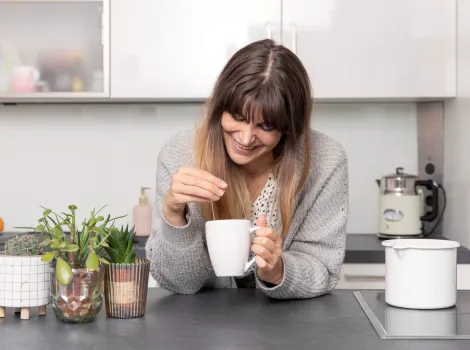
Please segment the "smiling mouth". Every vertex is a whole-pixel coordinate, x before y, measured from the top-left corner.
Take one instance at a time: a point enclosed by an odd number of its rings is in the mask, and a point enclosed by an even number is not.
[[[252,150],[257,147],[259,146],[252,146],[250,147],[244,146],[238,142],[233,138],[234,141],[237,147],[243,150],[247,150],[248,151]]]

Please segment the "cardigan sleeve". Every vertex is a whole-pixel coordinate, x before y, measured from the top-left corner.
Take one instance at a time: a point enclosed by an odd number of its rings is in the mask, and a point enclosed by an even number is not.
[[[340,276],[340,272],[345,253],[346,227],[348,212],[348,172],[346,155],[343,151],[324,180],[314,201],[287,251],[283,251],[282,256],[284,268],[284,277],[279,285],[272,287],[263,282],[257,276],[257,283],[260,289],[268,296],[278,299],[301,299],[312,298],[327,293],[336,287]]]
[[[178,156],[172,153],[170,143],[160,153],[157,163],[156,194],[153,218],[153,230],[146,244],[146,254],[151,263],[150,267],[151,273],[160,287],[178,294],[192,294],[198,292],[214,274],[208,253],[204,243],[203,235],[204,233],[196,223],[191,211],[192,206],[187,206],[186,215],[187,225],[178,228],[168,223],[162,213],[162,206],[164,198],[171,184],[172,178],[172,169]]]

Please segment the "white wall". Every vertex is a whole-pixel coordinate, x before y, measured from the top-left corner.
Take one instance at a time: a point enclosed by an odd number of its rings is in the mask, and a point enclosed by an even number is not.
[[[445,123],[444,185],[447,193],[448,201],[448,206],[444,217],[443,228],[446,237],[456,240],[468,247],[470,243],[470,143],[470,47],[470,2],[466,0],[458,0],[458,60],[457,65],[458,89],[458,95],[457,99],[445,103],[444,119]]]
[[[47,206],[57,210],[66,210],[67,205],[76,204],[85,216],[93,208],[106,204],[113,215],[128,214],[128,218],[123,223],[130,222],[132,207],[138,202],[140,185],[154,187],[156,159],[161,145],[171,134],[193,126],[201,111],[201,104],[163,104],[159,105],[36,105],[0,106],[0,216],[4,218],[7,231],[14,226],[32,225],[43,210],[38,205]],[[350,182],[350,216],[348,227],[349,233],[377,233],[377,218],[378,192],[374,179],[394,171],[397,166],[403,166],[407,172],[417,173],[416,105],[412,103],[398,104],[330,104],[316,105],[313,120],[314,127],[331,135],[344,144],[349,158]]]

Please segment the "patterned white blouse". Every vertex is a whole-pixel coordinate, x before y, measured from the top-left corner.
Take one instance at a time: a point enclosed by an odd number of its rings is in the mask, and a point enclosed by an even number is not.
[[[253,227],[255,226],[259,216],[266,216],[267,227],[275,228],[278,221],[276,206],[276,182],[273,175],[270,174],[269,178],[260,194],[252,204],[251,219]],[[242,276],[234,278],[239,288],[255,288],[256,284],[255,283],[254,273],[256,268],[256,263],[250,267],[250,269]],[[250,249],[249,260],[253,258],[255,254]],[[256,234],[255,231],[252,235],[251,240],[253,240]]]

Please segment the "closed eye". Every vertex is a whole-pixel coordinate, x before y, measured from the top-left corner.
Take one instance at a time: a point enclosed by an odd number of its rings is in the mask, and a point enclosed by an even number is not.
[[[246,121],[246,118],[240,114],[236,113],[232,113],[234,114],[231,114],[233,119],[235,119],[237,121]]]
[[[268,131],[273,131],[274,129],[274,128],[271,124],[263,123],[258,125],[262,130],[266,131],[270,132]]]

